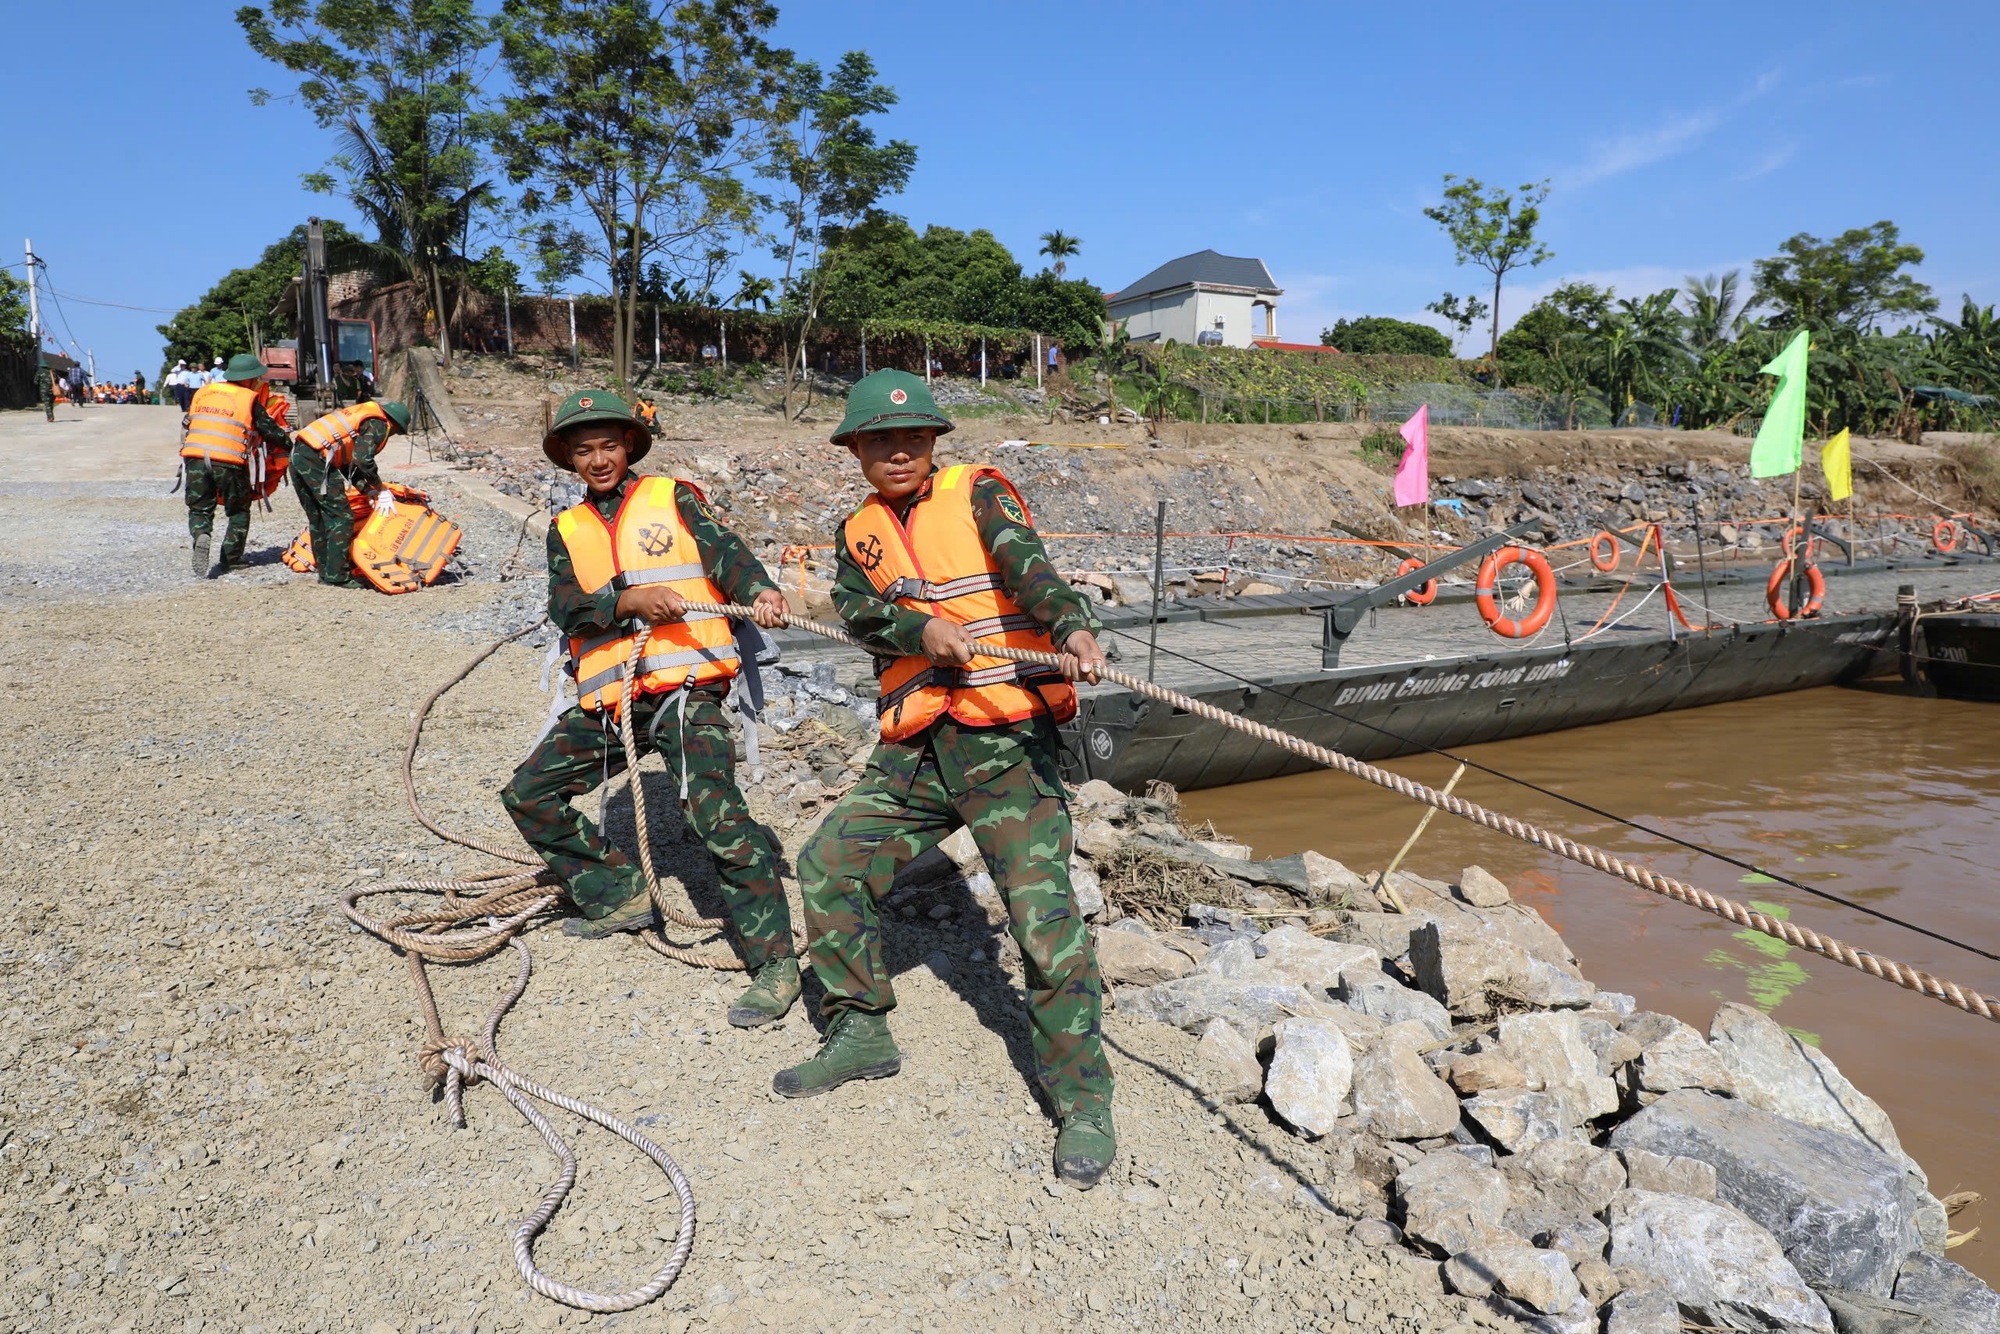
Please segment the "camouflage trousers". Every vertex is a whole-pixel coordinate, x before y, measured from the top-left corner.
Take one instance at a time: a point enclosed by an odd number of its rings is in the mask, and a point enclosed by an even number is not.
[[[699,689],[687,693],[684,719],[679,694],[639,696],[634,705],[634,733],[641,755],[657,747],[671,773],[686,780],[684,814],[716,864],[728,914],[750,969],[793,954],[790,915],[778,871],[779,853],[766,831],[754,821],[734,777],[733,739],[719,690]],[[563,881],[573,901],[586,917],[599,919],[646,890],[641,869],[573,807],[571,800],[626,770],[625,758],[614,719],[573,706],[519,767],[501,796],[520,833]]]
[[[353,514],[346,498],[346,480],[338,471],[328,469],[325,456],[303,444],[293,450],[288,472],[292,487],[307,519],[309,539],[320,583],[338,586],[352,586],[355,582],[351,569],[350,554],[354,530]]]
[[[903,865],[963,825],[968,828],[1008,909],[1010,931],[1022,954],[1037,1082],[1056,1115],[1110,1104],[1114,1084],[1100,1038],[1103,990],[1086,923],[1074,905],[1068,871],[1072,843],[1071,820],[1053,763],[1012,748],[965,772],[963,790],[952,791],[928,747],[913,774],[899,764],[884,764],[886,747],[879,747],[861,783],[836,804],[798,859],[811,964],[827,993],[821,1007],[828,1016],[848,1007],[878,1014],[894,1008],[895,999],[884,955],[877,904]]]
[[[55,418],[55,402],[53,390],[42,393],[40,399],[41,405],[45,413],[46,420],[53,422]]]
[[[183,459],[185,466],[185,498],[190,536],[197,541],[212,535],[215,509],[218,504],[224,509],[226,524],[220,559],[226,565],[240,562],[247,544],[252,500],[248,469],[244,467],[197,458]]]

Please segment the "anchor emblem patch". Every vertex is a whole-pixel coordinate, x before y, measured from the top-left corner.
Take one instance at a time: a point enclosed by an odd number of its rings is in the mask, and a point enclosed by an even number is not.
[[[870,534],[857,544],[856,556],[865,571],[872,572],[881,565],[885,552],[878,535]]]

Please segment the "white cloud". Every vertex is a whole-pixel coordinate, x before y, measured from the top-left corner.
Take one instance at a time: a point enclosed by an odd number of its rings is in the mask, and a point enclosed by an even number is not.
[[[1584,161],[1555,175],[1566,188],[1580,188],[1639,169],[1685,152],[1707,138],[1745,107],[1775,90],[1782,80],[1782,71],[1774,69],[1760,74],[1745,92],[1721,104],[1692,111],[1670,111],[1653,127],[1627,132],[1595,144]]]
[[[1791,162],[1797,154],[1799,146],[1794,140],[1770,147],[1742,172],[1735,179],[1740,182],[1755,180],[1779,170]]]

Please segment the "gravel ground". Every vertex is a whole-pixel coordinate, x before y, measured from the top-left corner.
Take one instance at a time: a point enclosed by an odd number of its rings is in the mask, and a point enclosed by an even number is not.
[[[817,1034],[802,1014],[756,1034],[729,1029],[721,1013],[740,981],[663,962],[634,941],[583,942],[532,930],[537,978],[501,1034],[506,1059],[527,1074],[648,1128],[692,1176],[701,1207],[692,1263],[665,1299],[628,1316],[588,1318],[528,1294],[509,1264],[508,1233],[555,1175],[555,1161],[490,1089],[468,1094],[469,1129],[455,1132],[414,1066],[422,1031],[404,966],[333,907],[342,889],[383,875],[468,873],[484,860],[418,832],[403,806],[397,767],[411,708],[479,643],[535,614],[540,544],[528,539],[522,577],[502,581],[515,525],[455,496],[448,475],[413,476],[466,531],[464,576],[407,598],[325,589],[274,564],[301,522],[287,492],[253,525],[253,569],[210,582],[187,576],[181,503],[164,495],[172,425],[155,410],[105,408],[47,427],[29,414],[0,414],[0,654],[7,671],[0,769],[20,799],[0,808],[13,874],[0,928],[0,1325],[17,1330],[506,1330],[589,1323],[624,1329],[1126,1329],[1142,1322],[1188,1328],[1447,1331],[1510,1325],[1443,1293],[1435,1264],[1360,1241],[1312,1199],[1334,1172],[1324,1150],[1276,1128],[1258,1107],[1210,1109],[1191,1089],[1191,1037],[1110,1015],[1123,1154],[1105,1185],[1085,1195],[1050,1187],[1051,1125],[1031,1097],[1014,968],[986,903],[946,899],[891,930],[904,1075],[798,1104],[773,1098],[769,1075],[812,1050]],[[505,834],[495,794],[541,723],[537,650],[507,648],[438,710],[417,778],[439,818],[470,833]],[[635,1152],[595,1129],[573,1134],[584,1176],[539,1253],[554,1275],[604,1289],[634,1284],[658,1266],[675,1223],[670,1188]],[[502,959],[434,973],[450,1031],[470,1031],[514,974]],[[715,886],[669,818],[655,836],[702,903]],[[752,798],[795,846],[811,822],[761,790]],[[647,766],[651,809],[673,806],[664,775]]]

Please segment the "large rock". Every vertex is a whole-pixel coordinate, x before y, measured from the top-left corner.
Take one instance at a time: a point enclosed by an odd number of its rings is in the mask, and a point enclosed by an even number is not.
[[[1352,1085],[1355,1064],[1347,1038],[1339,1027],[1321,1020],[1305,1018],[1280,1019],[1275,1025],[1275,1046],[1264,1089],[1275,1111],[1289,1124],[1311,1135],[1322,1135],[1334,1129]]]
[[[1338,994],[1339,1000],[1350,1008],[1390,1024],[1413,1021],[1421,1023],[1437,1040],[1449,1039],[1452,1032],[1451,1016],[1444,1006],[1427,993],[1403,986],[1380,972],[1379,966],[1372,977],[1358,976],[1353,972],[1345,973]]]
[[[1520,1088],[1479,1094],[1463,1101],[1462,1111],[1504,1151],[1514,1154],[1541,1140],[1580,1138],[1575,1130],[1583,1119],[1563,1095],[1535,1092]]]
[[[1338,861],[1309,850],[1299,854],[1307,874],[1309,896],[1314,903],[1339,905],[1344,896],[1359,895],[1367,890],[1367,881]]]
[[[1941,1330],[1950,1330],[1957,1334],[2000,1334],[2000,1295],[1964,1268],[1940,1257],[1920,1252],[1906,1259],[1892,1290],[1895,1301],[1920,1309]]]
[[[1457,1293],[1481,1299],[1496,1291],[1541,1313],[1559,1313],[1575,1306],[1582,1292],[1566,1255],[1521,1244],[1497,1244],[1488,1242],[1456,1254],[1444,1264],[1444,1276]]]
[[[1104,918],[1106,907],[1101,878],[1097,870],[1080,855],[1072,853],[1069,867],[1072,900],[1077,910],[1086,921],[1096,921]]]
[[[1669,1094],[1622,1125],[1611,1136],[1612,1147],[1696,1158],[1716,1169],[1719,1198],[1769,1230],[1779,1239],[1789,1260],[1813,1284],[1889,1296],[1903,1258],[1921,1245],[1913,1214],[1915,1192],[1898,1163],[1858,1138],[1784,1119],[1741,1102],[1689,1089]]]
[[[1147,987],[1187,976],[1196,967],[1189,955],[1156,940],[1132,932],[1100,930],[1097,934],[1095,953],[1103,980],[1114,985]]]
[[[1298,926],[1284,926],[1266,933],[1258,942],[1264,952],[1258,964],[1266,972],[1316,990],[1322,999],[1350,979],[1358,983],[1383,978],[1379,956],[1369,947],[1317,938]]]
[[[1433,1153],[1402,1169],[1395,1178],[1394,1191],[1403,1213],[1402,1226],[1406,1237],[1418,1241],[1440,1255],[1452,1255],[1489,1242],[1517,1241],[1504,1230],[1503,1221],[1512,1199],[1507,1181],[1497,1170],[1482,1166],[1463,1154],[1447,1150]]]
[[[1500,1168],[1513,1184],[1517,1200],[1526,1189],[1538,1193],[1551,1206],[1566,1213],[1587,1216],[1599,1215],[1626,1185],[1628,1172],[1615,1153],[1575,1140],[1543,1140],[1504,1160]]]
[[[1678,1194],[1709,1200],[1716,1199],[1718,1180],[1715,1167],[1698,1159],[1657,1154],[1643,1149],[1629,1148],[1620,1152],[1631,1188],[1662,1193]]]
[[[1527,1080],[1516,1065],[1498,1052],[1479,1052],[1454,1059],[1451,1063],[1448,1078],[1454,1089],[1461,1094],[1471,1095],[1494,1090],[1525,1088]]]
[[[1614,1199],[1609,1212],[1611,1243],[1609,1262],[1616,1268],[1631,1267],[1656,1277],[1682,1310],[1700,1324],[1761,1334],[1833,1334],[1834,1328],[1828,1309],[1785,1256],[1776,1240],[1748,1217],[1727,1205],[1660,1193],[1627,1190]]]
[[[1203,1092],[1218,1102],[1236,1104],[1253,1102],[1262,1091],[1263,1071],[1251,1042],[1226,1019],[1210,1019],[1203,1027],[1196,1052],[1198,1082]]]
[[[1192,1030],[1211,1019],[1225,1018],[1247,1033],[1256,1033],[1288,1015],[1313,1015],[1345,1009],[1313,996],[1296,983],[1261,977],[1222,977],[1198,972],[1176,980],[1119,993],[1118,1004],[1123,1013]]]
[[[1406,1027],[1399,1025],[1386,1030],[1379,1044],[1354,1065],[1352,1092],[1355,1113],[1367,1117],[1370,1130],[1388,1138],[1410,1140],[1448,1135],[1459,1126],[1460,1110],[1458,1099],[1419,1054],[1419,1048],[1430,1032],[1414,1020]]]
[[[1578,1015],[1562,1012],[1510,1014],[1499,1021],[1497,1039],[1500,1050],[1522,1070],[1529,1090],[1562,1094],[1585,1119],[1617,1112],[1620,1098],[1614,1081],[1599,1073],[1598,1057],[1584,1040]]]
[[[1409,938],[1409,960],[1417,984],[1457,1016],[1481,1019],[1492,1012],[1495,999],[1538,1008],[1562,1006],[1579,1008],[1588,1004],[1596,988],[1568,972],[1535,956],[1501,935],[1430,920],[1412,931]]]
[[[1766,1014],[1751,1007],[1732,1003],[1723,1005],[1712,1020],[1709,1036],[1712,1050],[1734,1077],[1737,1096],[1755,1107],[1795,1121],[1859,1137],[1904,1165],[1921,1176],[1920,1167],[1904,1152],[1889,1117],[1879,1105],[1855,1088],[1820,1050],[1789,1033]]]
[[[1682,1327],[1678,1307],[1672,1296],[1663,1289],[1640,1291],[1625,1291],[1612,1298],[1605,1309],[1604,1334],[1681,1334]]]
[[[1365,945],[1384,959],[1396,959],[1408,954],[1412,931],[1434,919],[1428,914],[1408,914],[1372,911],[1352,911],[1343,913],[1333,936],[1335,940],[1346,943]]]
[[[1665,1093],[1684,1088],[1696,1088],[1727,1094],[1735,1092],[1735,1077],[1694,1028],[1669,1015],[1645,1011],[1627,1018],[1621,1026],[1620,1033],[1641,1045],[1637,1063],[1638,1087],[1650,1092]]]
[[[1459,895],[1466,903],[1478,908],[1494,908],[1511,902],[1511,894],[1506,884],[1480,866],[1468,866],[1462,871],[1458,887]]]

